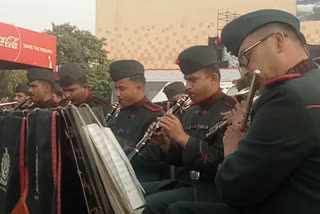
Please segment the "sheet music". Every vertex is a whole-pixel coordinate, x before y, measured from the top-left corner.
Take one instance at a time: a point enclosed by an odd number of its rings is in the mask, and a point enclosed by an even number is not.
[[[113,176],[111,172],[110,165],[104,163],[103,159],[96,148],[90,135],[89,131],[86,126],[83,126],[83,129],[88,139],[88,142],[96,163],[100,176],[101,176],[104,187],[109,199],[109,201],[115,213],[122,214],[126,214],[133,213],[132,207],[130,206],[129,201],[126,194],[122,191],[120,186],[119,186],[118,182],[115,181],[115,176]]]
[[[127,171],[128,169],[132,179],[133,183],[134,181],[135,188],[138,192],[140,196],[141,197],[134,197],[137,199],[142,200],[143,204],[145,204],[144,197],[142,191],[144,191],[139,181],[138,180],[134,171],[131,164],[123,150],[117,140],[110,128],[103,128],[103,130],[105,134],[108,138],[110,143],[114,146],[115,150],[118,154],[117,157],[121,157],[125,164]],[[128,197],[130,196],[129,194]]]
[[[93,142],[97,149],[104,163],[111,171],[114,181],[117,182],[122,191],[125,193],[133,209],[141,208],[145,204],[143,196],[140,190],[140,185],[136,178],[132,167],[123,151],[110,129],[105,128],[101,128],[96,124],[90,124],[92,125],[87,125],[90,135],[93,140]],[[139,186],[136,185],[139,184]]]
[[[116,147],[119,154],[122,159],[126,165],[136,185],[144,192],[143,188],[137,178],[134,170],[131,164],[123,150],[120,145],[113,133],[111,129],[106,127],[104,127],[103,130],[105,134],[108,138],[110,143],[112,143],[114,147]]]

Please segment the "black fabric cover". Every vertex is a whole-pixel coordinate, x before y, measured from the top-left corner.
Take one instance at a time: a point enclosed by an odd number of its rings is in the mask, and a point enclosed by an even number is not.
[[[21,183],[23,176],[20,172],[20,160],[23,161],[23,157],[20,159],[20,155],[23,155],[23,152],[20,153],[20,146],[23,146],[24,141],[20,139],[23,128],[25,128],[23,125],[23,118],[19,117],[11,116],[0,116],[0,159],[1,163],[0,174],[0,214],[10,214],[13,209],[19,200],[22,192],[22,183]]]
[[[30,214],[56,213],[57,208],[55,203],[57,195],[56,189],[57,185],[56,171],[57,165],[57,153],[56,130],[55,121],[52,117],[54,113],[49,111],[37,110],[30,113],[28,117],[28,128],[26,146],[26,165],[28,177],[27,204]]]

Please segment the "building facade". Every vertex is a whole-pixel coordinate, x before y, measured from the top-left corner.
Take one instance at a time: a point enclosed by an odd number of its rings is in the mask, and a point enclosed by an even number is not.
[[[100,38],[106,38],[106,49],[108,52],[108,58],[112,60],[127,59],[135,59],[143,63],[146,69],[176,69],[179,67],[175,63],[176,58],[181,51],[186,48],[195,45],[207,45],[209,37],[219,36],[223,26],[237,16],[256,10],[263,9],[279,9],[284,10],[296,15],[297,13],[297,4],[303,4],[298,7],[303,10],[310,10],[315,1],[301,0],[266,0],[255,1],[253,0],[226,0],[222,1],[212,0],[200,0],[202,1],[191,0],[96,0],[96,36]],[[320,21],[303,21],[301,28],[306,37],[308,43],[320,45]]]
[[[96,36],[99,38],[106,38],[106,49],[108,53],[108,58],[112,60],[131,59],[135,59],[141,62],[144,66],[146,70],[146,78],[147,82],[146,86],[147,96],[150,100],[157,101],[165,99],[162,89],[167,84],[174,81],[184,81],[183,77],[178,67],[175,63],[177,57],[180,52],[189,47],[195,45],[208,45],[210,39],[220,35],[222,28],[229,22],[240,15],[253,11],[261,9],[281,9],[298,16],[303,20],[309,20],[318,19],[312,16],[313,5],[317,2],[313,0],[261,0],[257,1],[253,0],[224,0],[222,1],[214,0],[115,0],[96,0]],[[320,45],[320,21],[303,21],[301,27],[302,31],[305,35],[308,43],[313,44]],[[232,85],[232,81],[239,78],[239,74],[236,69],[226,70],[221,72],[222,79],[221,84],[222,88],[227,89]],[[233,59],[229,65],[236,67],[236,60],[231,56],[224,55],[228,60]]]

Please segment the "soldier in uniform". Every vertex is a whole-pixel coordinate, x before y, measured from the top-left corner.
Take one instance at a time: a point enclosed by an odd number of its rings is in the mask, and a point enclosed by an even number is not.
[[[181,82],[173,82],[164,87],[163,92],[166,96],[167,97],[167,101],[157,102],[157,104],[161,105],[166,113],[176,102],[178,100],[184,95],[186,94],[186,90],[185,85]]]
[[[22,103],[23,102],[27,99],[28,95],[28,89],[29,89],[28,85],[24,83],[21,83],[17,85],[15,90],[14,97],[14,101],[18,102],[18,104]]]
[[[53,98],[55,101],[56,102],[60,104],[63,99],[64,99],[62,94],[62,90],[60,86],[56,83],[55,83],[53,91]]]
[[[222,120],[221,112],[229,111],[234,106],[234,100],[223,93],[220,87],[220,75],[219,66],[216,53],[212,47],[206,46],[193,46],[183,51],[179,56],[177,61],[186,81],[186,88],[187,92],[194,103],[184,114],[181,121],[174,115],[169,113],[160,119],[160,125],[164,130],[167,136],[159,135],[157,140],[160,146],[167,156],[168,161],[178,166],[182,164],[185,174],[175,180],[167,180],[156,182],[144,183],[143,185],[147,193],[145,214],[153,213],[155,214],[164,213],[169,205],[181,200],[190,201],[211,201],[216,200],[214,179],[218,165],[223,159],[223,149],[222,140],[223,132],[220,132],[216,137],[211,140],[205,139],[210,127]]]
[[[88,85],[86,76],[85,72],[81,67],[80,63],[68,63],[61,66],[58,70],[58,77],[61,78],[57,80],[57,82],[63,90],[63,94],[66,99],[71,101],[71,104],[78,106],[84,103],[88,104],[91,107],[101,107],[106,115],[109,104],[110,105],[107,101],[102,98],[95,96],[93,96],[91,91]]]
[[[277,10],[260,10],[241,16],[225,26],[222,32],[222,38],[227,48],[234,54],[238,56],[243,76],[250,77],[255,69],[259,69],[261,82],[264,89],[252,109],[250,126],[246,134],[242,132],[237,123],[233,123],[228,128],[223,139],[225,159],[218,170],[216,178],[217,189],[223,200],[229,205],[237,208],[244,214],[288,213],[293,214],[299,214],[303,213],[316,214],[320,212],[320,107],[320,91],[319,84],[320,74],[319,69],[308,56],[309,55],[300,38],[300,23],[296,17],[286,12]],[[216,213],[215,204],[210,204],[206,211],[201,213]],[[233,115],[233,120],[241,113],[242,105],[237,105]],[[228,206],[225,213],[237,213]],[[197,213],[189,210],[182,208],[183,213]]]
[[[110,67],[110,75],[115,84],[116,95],[121,106],[120,112],[112,117],[109,126],[112,130],[126,154],[129,154],[144,135],[150,124],[156,120],[156,118],[163,115],[162,107],[152,103],[146,98],[144,88],[145,84],[144,69],[143,65],[137,61],[133,60],[122,60],[111,63]],[[132,164],[139,180],[142,181],[159,180],[161,175],[160,171],[159,154],[160,150],[158,146],[149,144],[142,150],[140,155],[136,155],[132,160]]]
[[[17,85],[14,95],[14,101],[18,102],[18,103],[15,107],[15,108],[24,109],[28,107],[29,104],[30,106],[30,100],[28,94],[29,86],[25,83],[21,83]],[[26,100],[29,99],[28,101]]]
[[[179,99],[185,94],[186,94],[186,89],[185,85],[181,82],[173,82],[164,87],[163,92],[166,94],[168,101],[175,101]]]
[[[28,107],[30,108],[48,108],[57,107],[58,103],[54,101],[53,96],[53,90],[55,82],[55,78],[52,70],[41,68],[33,68],[29,70],[28,69],[27,76],[29,83],[29,89],[28,91],[31,99],[33,103]]]

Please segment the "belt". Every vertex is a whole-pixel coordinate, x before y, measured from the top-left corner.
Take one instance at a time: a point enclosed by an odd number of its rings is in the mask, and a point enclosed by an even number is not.
[[[200,171],[190,171],[189,174],[189,178],[193,181],[200,181],[198,180],[202,181],[209,182],[214,182],[214,178],[215,176],[211,174],[203,173],[198,172]]]
[[[200,172],[196,171],[190,171],[189,174],[190,179],[193,180],[199,180],[200,178]]]

